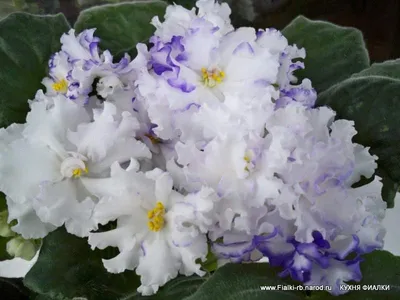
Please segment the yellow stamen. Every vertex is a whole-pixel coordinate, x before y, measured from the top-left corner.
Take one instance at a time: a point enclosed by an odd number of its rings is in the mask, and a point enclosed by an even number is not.
[[[155,226],[153,222],[151,221],[150,221],[147,223],[150,230],[153,231],[154,231]]]
[[[68,82],[64,79],[63,79],[59,81],[54,83],[52,86],[53,89],[57,92],[62,93],[66,93],[68,89]]]
[[[74,169],[72,172],[73,175],[72,176],[73,178],[77,178],[81,177],[84,173],[87,174],[88,172],[89,171],[87,166],[86,165],[84,169],[78,168]]]
[[[225,76],[225,73],[216,69],[214,69],[210,71],[205,68],[202,68],[201,71],[202,82],[207,86],[210,87],[214,87],[218,84],[222,82]]]
[[[159,138],[150,134],[145,134],[146,137],[149,138],[153,145],[154,144],[158,144],[162,143],[162,140]]]
[[[245,156],[243,158],[245,161],[246,162],[245,171],[250,172],[250,168],[249,168],[251,163],[251,159],[252,160],[250,155],[249,154],[245,154]]]
[[[157,232],[161,230],[164,226],[165,222],[164,218],[165,214],[165,209],[164,205],[160,202],[157,202],[154,209],[147,212],[147,215],[149,220],[147,224],[149,229],[152,231]]]
[[[147,215],[148,219],[152,219],[153,218],[155,214],[153,210],[149,210],[151,211],[148,211]]]

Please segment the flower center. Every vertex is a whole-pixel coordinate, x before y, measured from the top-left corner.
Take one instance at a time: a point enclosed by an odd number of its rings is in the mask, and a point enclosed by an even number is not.
[[[96,87],[97,92],[101,97],[106,98],[114,92],[115,88],[119,87],[122,88],[122,83],[118,78],[117,76],[113,75],[111,76],[107,76],[100,79],[97,84]]]
[[[79,178],[83,175],[88,173],[89,170],[84,161],[88,160],[87,159],[81,155],[77,153],[72,153],[71,156],[66,158],[61,164],[61,173],[64,177],[69,178]]]
[[[165,222],[164,219],[165,213],[165,209],[164,205],[160,202],[157,202],[155,208],[152,210],[148,211],[147,215],[149,220],[147,224],[150,230],[156,232],[160,231],[164,226]]]
[[[61,80],[56,82],[52,85],[52,86],[55,91],[61,93],[66,93],[68,89],[68,82],[64,79]]]
[[[224,72],[217,69],[212,69],[211,71],[205,68],[203,68],[201,69],[202,77],[202,82],[203,82],[205,86],[211,87],[215,87],[217,84],[221,83],[224,78],[225,78],[225,74]]]
[[[88,169],[86,165],[84,169],[80,168],[73,169],[72,174],[73,174],[72,176],[73,178],[77,178],[81,177],[82,174],[86,174],[88,173]]]
[[[153,144],[158,144],[162,143],[162,140],[159,138],[151,134],[146,134],[143,136],[146,136],[152,143]]]
[[[246,151],[246,152],[243,158],[245,161],[246,162],[245,171],[250,172],[255,167],[253,161],[252,162],[254,154],[253,156],[253,154],[252,151]]]

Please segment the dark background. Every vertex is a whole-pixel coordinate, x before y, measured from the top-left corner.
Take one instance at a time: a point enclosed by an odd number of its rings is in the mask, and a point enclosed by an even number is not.
[[[400,57],[400,0],[292,0],[283,5],[275,11],[262,13],[256,18],[255,23],[260,27],[265,24],[282,28],[287,24],[297,15],[302,14],[312,19],[326,20],[340,25],[356,27],[363,32],[370,55],[372,61],[381,61]]]
[[[281,29],[300,13],[312,19],[326,20],[344,26],[352,26],[360,29],[364,35],[372,61],[381,61],[400,57],[400,0],[224,0],[230,4],[234,13],[232,17],[234,25],[239,26],[254,24],[257,28],[273,27]],[[108,3],[129,2],[121,0],[0,0],[0,17],[10,12],[21,10],[41,14],[63,12],[72,24],[81,10],[96,5]],[[194,6],[195,0],[166,0],[170,2],[182,3],[188,7]]]

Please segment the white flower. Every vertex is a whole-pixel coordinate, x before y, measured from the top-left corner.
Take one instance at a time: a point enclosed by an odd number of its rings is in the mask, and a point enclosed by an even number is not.
[[[182,190],[191,192],[200,190],[202,186],[209,186],[216,190],[221,199],[216,210],[219,227],[212,230],[230,230],[237,225],[234,221],[237,217],[247,217],[251,208],[259,208],[264,206],[267,200],[271,201],[279,196],[279,190],[282,184],[281,180],[275,177],[273,173],[263,161],[269,159],[263,155],[268,144],[265,139],[255,136],[236,136],[231,134],[224,137],[212,139],[201,151],[193,144],[177,143],[176,148],[178,157],[177,162],[170,160],[167,164],[167,169],[173,176],[178,187]],[[251,230],[240,226],[240,230],[250,231]]]
[[[242,118],[240,127],[245,131],[251,130],[260,131],[273,105],[273,99],[278,99],[280,95],[279,90],[273,84],[278,83],[281,55],[286,48],[278,49],[260,42],[254,29],[244,27],[234,30],[224,31],[207,18],[215,13],[225,11],[226,5],[219,6],[212,1],[197,1],[203,18],[193,17],[193,12],[177,6],[169,7],[165,23],[159,26],[151,40],[154,45],[149,51],[149,60],[150,70],[144,67],[140,70],[136,84],[140,93],[146,100],[146,105],[151,122],[156,125],[154,131],[157,136],[163,139],[172,139],[181,135],[188,135],[188,122],[194,119],[198,113],[202,113],[202,108],[225,112],[235,119],[237,114]],[[205,139],[201,135],[205,121],[203,115],[193,128],[197,128],[197,139]],[[222,114],[207,114],[206,119],[218,120]],[[257,111],[257,121],[252,123],[254,115]],[[173,35],[165,33],[164,29],[169,32],[174,31]],[[218,128],[217,131],[222,132],[224,128]]]
[[[200,143],[225,132],[225,128],[229,127],[233,131],[243,131],[243,135],[253,131],[258,134],[263,133],[263,126],[271,111],[271,107],[283,107],[292,102],[300,103],[309,108],[315,104],[316,94],[309,79],[304,79],[300,85],[293,85],[297,80],[293,73],[297,69],[304,68],[304,63],[294,59],[305,58],[305,50],[289,45],[287,39],[276,29],[261,30],[257,32],[252,28],[243,27],[226,31],[223,24],[228,24],[229,8],[224,4],[220,6],[211,0],[198,1],[199,15],[178,6],[168,6],[165,23],[160,23],[156,17],[153,21],[157,29],[151,41],[154,45],[144,57],[149,56],[150,70],[141,67],[137,82],[139,92],[146,100],[146,105],[151,122],[157,126],[153,130],[156,135],[163,139],[173,139],[178,137],[185,141],[193,139]],[[213,132],[209,133],[210,126]]]
[[[31,102],[31,111],[27,117],[27,122],[20,138],[16,138],[0,151],[0,188],[7,196],[9,215],[9,221],[16,219],[19,223],[11,229],[26,238],[42,238],[50,231],[65,224],[68,231],[79,236],[86,236],[90,230],[95,229],[98,224],[91,218],[96,199],[85,188],[84,177],[100,177],[109,175],[111,164],[117,161],[121,162],[128,161],[133,157],[140,158],[150,158],[151,154],[144,144],[135,139],[135,130],[139,126],[128,112],[123,113],[121,122],[115,120],[116,109],[113,104],[105,103],[103,111],[94,111],[94,122],[90,121],[85,109],[61,95],[54,97],[46,97],[38,101]]]
[[[108,271],[113,273],[122,272],[126,269],[136,269],[136,273],[141,276],[142,285],[137,290],[144,295],[150,295],[157,292],[158,288],[177,276],[178,272],[187,276],[195,273],[201,276],[205,274],[200,269],[200,265],[196,264],[196,259],[204,260],[207,254],[207,244],[206,233],[213,224],[215,195],[213,190],[209,188],[203,188],[197,193],[184,196],[172,189],[173,185],[172,179],[169,174],[157,169],[144,173],[138,171],[138,163],[132,160],[130,166],[125,170],[117,164],[113,165],[110,179],[103,179],[103,184],[95,187],[93,192],[99,195],[103,195],[95,211],[95,218],[105,223],[111,220],[117,219],[117,228],[106,232],[89,234],[89,242],[93,247],[103,249],[109,246],[118,247],[120,254],[110,260],[103,260],[104,264]]]
[[[166,10],[166,13],[164,17],[164,22],[161,22],[157,16],[154,17],[151,22],[156,28],[155,35],[160,37],[165,42],[170,41],[173,36],[180,36],[185,34],[192,24],[192,23],[201,18],[211,23],[214,27],[219,29],[218,34],[226,34],[234,29],[229,18],[231,11],[227,3],[220,4],[214,0],[200,0],[195,3],[198,8],[197,15],[193,7],[190,11],[179,5],[169,5]]]
[[[280,276],[289,275],[307,285],[329,284],[333,287],[332,294],[341,294],[339,286],[350,280],[360,281],[360,255],[382,248],[385,230],[382,224],[386,207],[381,197],[382,184],[378,176],[362,187],[353,187],[362,177],[371,178],[377,166],[377,157],[369,153],[369,149],[351,141],[356,133],[353,121],[335,120],[335,112],[327,107],[313,108],[318,95],[307,77],[298,83],[294,71],[304,68],[305,49],[290,44],[280,31],[272,28],[257,31],[248,27],[234,29],[229,18],[231,11],[228,5],[211,0],[197,0],[197,9],[188,10],[178,5],[168,5],[163,23],[155,16],[151,22],[157,28],[150,40],[151,48],[139,43],[136,47],[138,54],[133,61],[127,54],[116,64],[110,52],[99,50],[100,39],[94,36],[95,29],[88,29],[76,35],[74,28],[61,37],[62,48],[49,60],[49,75],[41,81],[46,87],[46,94],[39,90],[31,104],[26,124],[14,124],[0,131],[0,190],[6,194],[7,212],[3,212],[3,235],[12,236],[9,223],[13,222],[12,231],[21,234],[7,244],[9,254],[31,258],[36,248],[23,240],[41,238],[61,226],[79,237],[87,237],[92,248],[118,247],[119,254],[102,262],[111,274],[133,269],[141,278],[140,294],[151,295],[179,274],[204,276],[200,261],[205,261],[210,246],[221,262],[257,261],[265,255],[272,266],[284,267]],[[23,277],[37,260],[38,252],[32,261],[11,260],[0,262],[0,276]],[[117,226],[108,231],[96,232],[99,226],[114,222]],[[350,261],[349,254],[356,254]]]
[[[218,102],[212,105],[204,104],[200,107],[193,106],[185,112],[179,112],[179,116],[173,119],[175,126],[180,129],[181,134],[179,138],[182,142],[196,141],[196,143],[200,148],[216,137],[223,137],[228,134],[232,134],[236,136],[245,136],[249,134],[254,134],[260,136],[264,135],[265,125],[268,117],[274,113],[275,105],[271,100],[271,94],[274,94],[274,89],[269,91],[264,91],[262,95],[258,95],[255,97],[248,97],[231,94],[226,93],[224,102]]]
[[[218,1],[210,0],[199,0],[195,3],[198,8],[198,17],[203,18],[212,23],[220,29],[220,34],[224,34],[228,33],[234,29],[230,21],[229,17],[231,13],[231,9],[227,3],[218,3]]]
[[[46,87],[47,95],[51,96],[55,96],[59,93],[66,94],[68,90],[68,83],[67,78],[69,78],[72,69],[72,65],[68,58],[67,53],[61,51],[54,54],[51,58],[49,62],[49,76],[51,77],[46,77],[42,80],[42,84]]]
[[[187,120],[191,119],[200,111],[202,106],[208,106],[212,109],[234,111],[231,116],[243,109],[240,114],[247,124],[252,120],[251,112],[259,111],[261,116],[260,108],[268,113],[273,98],[279,98],[279,93],[272,84],[277,82],[280,55],[260,46],[257,42],[257,38],[255,30],[251,28],[240,28],[225,35],[218,34],[218,29],[204,19],[196,19],[182,36],[173,36],[170,41],[164,43],[158,35],[151,38],[154,45],[150,50],[150,64],[152,69],[141,69],[136,84],[141,95],[145,98],[151,122],[158,126],[153,130],[158,137],[165,139],[172,139],[177,136],[187,128]],[[241,100],[241,107],[236,107]],[[210,116],[210,118],[217,118],[220,116]],[[260,122],[265,121],[260,117]],[[259,125],[255,130],[260,130]],[[218,107],[225,102],[224,106]]]
[[[94,36],[95,29],[84,30],[76,36],[73,28],[61,37],[62,50],[54,54],[49,61],[49,77],[44,78],[42,82],[46,87],[47,95],[52,96],[58,94],[62,94],[66,96],[71,100],[75,101],[80,104],[87,104],[89,100],[90,96],[97,93],[100,97],[106,98],[115,87],[127,87],[131,85],[135,79],[135,75],[134,69],[142,64],[140,55],[137,60],[132,61],[127,53],[118,63],[113,63],[113,57],[109,51],[100,52],[98,46],[100,39]],[[99,84],[93,88],[93,84],[96,78]]]
[[[269,203],[278,207],[283,218],[297,220],[298,231],[295,236],[300,242],[311,242],[313,230],[318,230],[324,234],[332,233],[336,226],[344,226],[348,213],[355,210],[356,201],[345,200],[352,184],[359,181],[361,175],[368,178],[372,176],[377,165],[375,161],[377,157],[369,154],[368,149],[352,142],[352,137],[356,132],[353,126],[353,122],[342,120],[332,121],[335,113],[326,107],[310,110],[299,104],[292,104],[277,111],[267,122],[267,129],[271,136],[271,145],[266,155],[271,159],[275,158],[285,163],[271,167],[286,184],[279,197],[272,199]],[[338,219],[331,219],[326,214],[333,213]],[[317,213],[310,217],[313,211]]]
[[[257,31],[257,44],[263,48],[267,48],[272,53],[279,54],[280,58],[279,59],[280,65],[277,80],[277,85],[279,86],[280,96],[276,103],[277,108],[283,107],[292,102],[298,102],[309,108],[314,106],[317,96],[316,91],[312,88],[311,81],[307,78],[302,81],[300,85],[293,85],[297,82],[297,78],[292,74],[297,70],[304,69],[305,65],[299,58],[303,59],[307,56],[304,48],[299,48],[295,45],[288,45],[287,39],[283,36],[281,32],[273,28],[267,28],[267,29]]]

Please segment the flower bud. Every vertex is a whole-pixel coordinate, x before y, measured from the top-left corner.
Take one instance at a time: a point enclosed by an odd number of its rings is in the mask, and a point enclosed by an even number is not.
[[[19,257],[26,260],[30,260],[35,256],[37,249],[38,243],[34,240],[26,240],[21,237],[22,236],[18,236],[7,242],[6,249],[9,255],[15,257]]]

